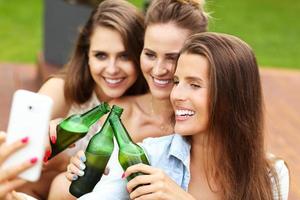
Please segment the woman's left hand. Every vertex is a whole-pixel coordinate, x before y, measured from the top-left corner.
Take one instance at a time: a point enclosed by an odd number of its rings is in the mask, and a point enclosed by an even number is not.
[[[141,172],[146,175],[141,175],[136,177],[130,181],[129,181],[127,185],[127,189],[130,194],[130,199],[139,200],[146,200],[150,199],[165,200],[190,200],[195,199],[191,195],[186,192],[180,187],[167,175],[160,169],[148,165],[142,164],[138,164],[127,168],[128,169],[124,172],[125,178],[132,174],[137,172]],[[140,186],[134,190],[133,189],[140,184]]]

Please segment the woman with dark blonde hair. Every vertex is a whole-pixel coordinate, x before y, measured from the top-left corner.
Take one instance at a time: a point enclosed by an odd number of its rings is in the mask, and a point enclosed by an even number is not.
[[[258,66],[254,55],[250,47],[244,42],[236,37],[224,34],[212,33],[201,33],[192,36],[187,40],[180,54],[174,78],[174,86],[171,93],[171,100],[175,114],[175,135],[165,137],[165,142],[154,138],[144,140],[143,144],[153,167],[141,164],[129,167],[123,176],[126,177],[135,172],[141,172],[148,175],[137,176],[127,184],[127,189],[130,194],[130,199],[195,199],[199,200],[203,199],[246,200],[272,200],[277,199],[288,200],[289,172],[283,160],[277,160],[266,154],[264,147],[264,128],[263,99]],[[178,173],[175,182],[162,170],[165,165]],[[178,187],[175,183],[177,179],[182,180]],[[138,185],[142,185],[134,190]]]

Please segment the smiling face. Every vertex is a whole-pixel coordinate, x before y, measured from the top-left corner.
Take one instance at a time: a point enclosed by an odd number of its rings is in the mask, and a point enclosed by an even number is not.
[[[95,29],[91,37],[90,42],[90,48],[88,53],[89,59],[89,65],[92,76],[96,84],[96,92],[98,96],[100,96],[101,100],[105,101],[122,96],[126,91],[129,87],[133,85],[137,78],[137,73],[135,69],[134,63],[130,60],[127,53],[121,36],[118,32],[112,29],[103,26],[99,26],[95,28]]]
[[[208,73],[209,65],[207,60],[205,57],[195,54],[183,53],[179,58],[176,71],[174,77],[174,86],[172,90],[170,98],[175,112],[175,117],[176,121],[174,129],[176,133],[187,136],[188,135],[193,135],[206,132],[208,128],[209,112],[208,96],[209,88],[209,80]]]
[[[174,75],[176,61],[180,50],[183,46],[184,42],[188,35],[188,31],[184,29],[177,27],[175,24],[169,23],[167,24],[153,24],[148,26],[145,33],[144,46],[142,53],[140,58],[142,71],[145,78],[149,86],[149,88],[153,96],[160,99],[169,98],[170,93],[173,85],[173,73]]]

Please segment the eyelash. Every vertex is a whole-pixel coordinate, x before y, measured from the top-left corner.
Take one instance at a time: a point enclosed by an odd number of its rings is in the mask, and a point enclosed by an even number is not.
[[[151,53],[145,52],[144,54],[150,59],[154,59],[155,57],[155,55]]]
[[[96,52],[95,57],[101,60],[103,60],[107,57],[105,53],[97,53]]]
[[[201,86],[196,84],[190,84],[191,87],[195,89],[201,88]]]

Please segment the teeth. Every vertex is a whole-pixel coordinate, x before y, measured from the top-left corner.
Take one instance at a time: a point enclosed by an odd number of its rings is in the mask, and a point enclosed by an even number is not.
[[[105,78],[105,81],[109,83],[110,84],[115,84],[120,83],[123,79],[122,78],[118,79],[113,79]]]
[[[162,80],[154,78],[153,77],[154,82],[162,85],[168,84],[170,81],[171,80]]]
[[[175,113],[177,116],[192,116],[196,113],[194,111],[188,110],[176,110]]]

